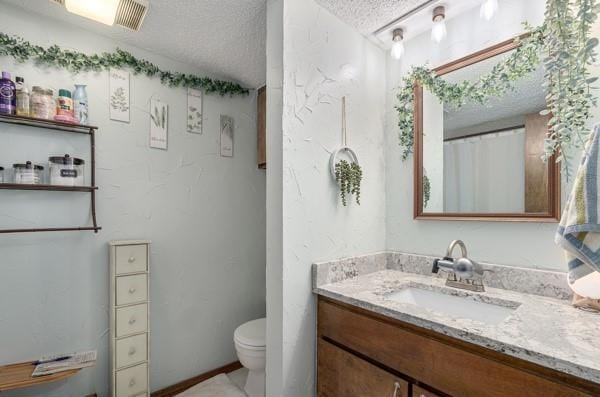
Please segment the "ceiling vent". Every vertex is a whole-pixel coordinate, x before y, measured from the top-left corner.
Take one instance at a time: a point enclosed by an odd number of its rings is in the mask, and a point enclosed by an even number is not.
[[[115,19],[114,24],[130,30],[137,31],[140,29],[147,12],[149,4],[148,0],[120,0]],[[64,6],[65,0],[49,0],[52,2]]]
[[[115,20],[115,24],[134,31],[138,31],[142,25],[148,9],[148,0],[121,0],[117,12]]]

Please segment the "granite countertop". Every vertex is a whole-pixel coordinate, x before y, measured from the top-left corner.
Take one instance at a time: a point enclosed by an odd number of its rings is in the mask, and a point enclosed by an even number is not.
[[[314,286],[314,293],[446,335],[573,375],[600,384],[600,315],[582,311],[573,307],[565,300],[488,287],[483,294],[446,287],[442,278],[402,272],[397,270],[384,269],[335,282]],[[514,309],[507,318],[493,325],[478,321],[450,316],[444,313],[444,309],[432,310],[409,304],[389,300],[386,295],[407,287],[434,290],[456,296],[466,296],[473,300],[509,307]]]

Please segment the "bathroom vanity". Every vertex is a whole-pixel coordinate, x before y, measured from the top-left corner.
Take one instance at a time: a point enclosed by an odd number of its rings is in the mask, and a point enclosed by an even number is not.
[[[315,265],[313,269],[314,290],[317,295],[317,347],[318,351],[317,396],[384,396],[403,397],[457,396],[533,396],[600,396],[600,349],[595,342],[600,335],[597,315],[580,311],[570,306],[560,286],[559,273],[539,272],[531,277],[542,276],[534,295],[501,288],[487,288],[486,292],[463,291],[445,286],[443,278],[426,274],[431,258],[418,256],[388,253]],[[525,289],[534,279],[525,277],[522,269],[512,269],[496,266],[488,281],[492,286],[519,284]]]

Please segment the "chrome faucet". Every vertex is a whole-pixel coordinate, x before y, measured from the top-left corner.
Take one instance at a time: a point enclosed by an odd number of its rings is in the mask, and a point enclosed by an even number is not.
[[[450,243],[447,250],[446,255],[443,259],[436,259],[433,264],[432,273],[437,273],[441,270],[448,272],[448,276],[446,282],[447,286],[481,292],[485,291],[483,280],[484,269],[480,264],[472,260],[467,257],[467,248],[463,241],[459,240],[455,240]],[[455,259],[451,256],[456,246],[459,246],[461,250],[461,257]]]

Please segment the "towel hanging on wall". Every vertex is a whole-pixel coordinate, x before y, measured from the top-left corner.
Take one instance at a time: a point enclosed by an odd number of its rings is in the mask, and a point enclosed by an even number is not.
[[[600,310],[600,201],[598,195],[600,191],[600,124],[597,124],[590,135],[570,194],[563,213],[555,238],[556,243],[564,249],[569,268],[568,281],[576,296],[574,302],[575,306],[585,306]]]

